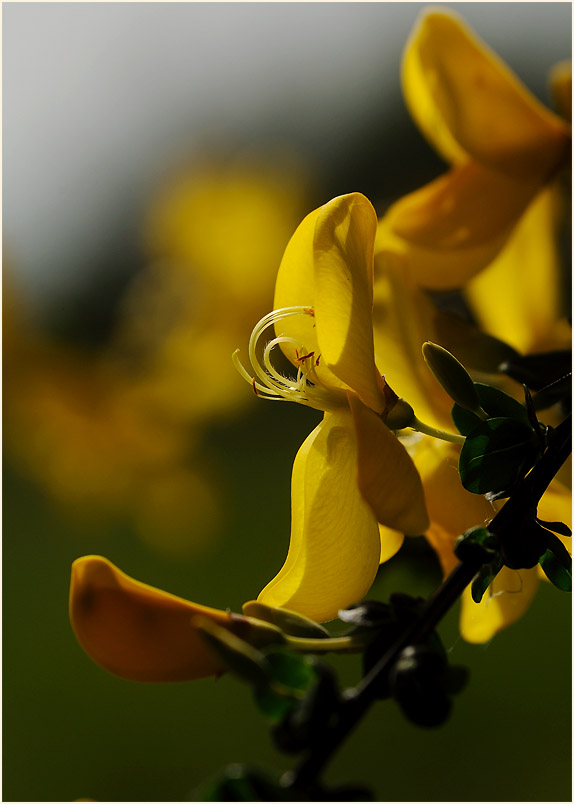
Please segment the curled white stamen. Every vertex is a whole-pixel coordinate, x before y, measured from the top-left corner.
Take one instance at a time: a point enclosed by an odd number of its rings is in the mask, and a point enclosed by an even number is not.
[[[250,375],[238,358],[239,348],[232,355],[234,365],[242,377],[252,386],[255,394],[264,398],[280,401],[295,401],[320,410],[328,410],[341,404],[344,398],[339,399],[337,392],[326,388],[319,383],[316,371],[319,355],[308,351],[300,341],[287,335],[279,334],[265,344],[261,358],[260,339],[268,328],[288,317],[296,315],[314,316],[314,311],[308,307],[297,306],[278,309],[273,311],[260,320],[253,330],[249,341],[248,354],[254,376]],[[297,372],[295,377],[289,377],[282,374],[273,366],[272,359],[273,349],[287,343],[293,347],[297,356]]]

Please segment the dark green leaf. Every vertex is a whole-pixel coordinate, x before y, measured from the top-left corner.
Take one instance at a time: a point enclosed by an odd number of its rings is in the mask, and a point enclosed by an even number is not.
[[[480,383],[475,383],[475,387],[482,407],[490,417],[506,417],[520,421],[528,425],[530,424],[526,409],[523,405],[513,398],[499,389],[492,386]]]
[[[459,468],[462,484],[468,491],[478,494],[501,491],[508,488],[532,466],[538,454],[539,450],[533,430],[528,424],[510,418],[496,417],[481,423],[466,440],[462,448],[459,461]]]
[[[475,428],[481,424],[482,420],[477,415],[455,403],[452,408],[451,412],[451,416],[455,425],[461,434],[466,436],[470,435]]]
[[[545,553],[540,558],[539,562],[548,579],[558,588],[563,591],[572,592],[572,562],[570,558],[567,566],[551,549],[547,549]]]
[[[540,565],[550,581],[556,586],[563,591],[572,592],[572,559],[567,549],[558,537],[549,531],[546,534],[547,550],[540,558]]]
[[[489,564],[483,566],[475,576],[471,585],[471,594],[472,598],[475,603],[480,603],[486,590],[497,574],[498,570]]]

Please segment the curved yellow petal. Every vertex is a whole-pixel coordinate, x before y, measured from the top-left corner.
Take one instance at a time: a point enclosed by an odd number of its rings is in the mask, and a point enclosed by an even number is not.
[[[469,160],[453,168],[444,175],[402,198],[391,206],[380,222],[375,249],[376,254],[384,250],[396,251],[406,256],[414,278],[421,286],[433,289],[453,289],[461,286],[492,261],[506,241],[512,229],[539,188],[538,183],[528,179],[517,181]]]
[[[504,566],[485,593],[480,603],[476,603],[472,600],[470,586],[463,592],[460,620],[460,633],[466,641],[479,644],[488,641],[500,631],[520,619],[531,603],[538,588],[539,580],[536,568],[516,570]]]
[[[304,315],[282,318],[276,329],[276,335],[294,339],[306,350],[322,356],[315,372],[322,384],[345,390],[353,388],[369,406],[381,413],[386,405],[380,391],[379,376],[374,363],[372,323],[373,248],[377,225],[376,213],[367,198],[357,192],[333,199],[307,216],[299,226],[287,246],[277,277],[274,304],[275,309],[294,306],[314,308],[315,318]],[[297,366],[295,346],[285,342],[281,347],[289,359]]]
[[[73,562],[70,593],[70,616],[72,627],[80,645],[95,662],[110,672],[128,680],[149,682],[190,680],[218,674],[225,670],[225,666],[210,650],[193,624],[193,618],[200,614],[223,626],[230,626],[231,616],[226,612],[198,605],[132,579],[102,556],[85,556]]]
[[[526,88],[503,62],[454,14],[432,11],[423,15],[407,43],[403,65],[403,88],[407,104],[415,120],[427,138],[449,162],[462,163],[469,155],[486,166],[516,178],[529,174],[543,183],[552,173],[568,152],[568,129],[564,122],[544,107]]]
[[[360,493],[356,482],[357,462],[357,448],[351,414],[347,409],[328,414],[303,443],[295,459],[292,477],[292,517],[291,538],[287,558],[281,571],[260,593],[258,600],[267,605],[289,608],[319,622],[334,619],[339,610],[359,601],[366,594],[373,582],[379,565],[380,541],[376,520]]]
[[[422,344],[427,341],[442,343],[436,328],[437,309],[425,292],[414,282],[405,259],[391,252],[381,252],[375,260],[375,275],[373,319],[376,361],[384,370],[386,380],[395,393],[409,402],[421,420],[433,426],[447,430],[452,424],[450,413],[453,401],[435,381],[422,356]]]
[[[384,563],[389,560],[398,553],[404,542],[405,537],[404,533],[385,526],[379,523],[379,528],[381,547],[379,563]]]
[[[470,493],[462,487],[458,471],[458,461],[460,446],[424,436],[411,450],[414,462],[421,476],[431,525],[426,534],[427,539],[438,555],[444,574],[448,574],[457,563],[453,550],[456,539],[472,526],[485,526],[495,516],[495,508],[483,496]]]
[[[429,524],[421,480],[411,458],[404,447],[378,416],[355,396],[349,392],[348,396],[356,434],[358,453],[358,483],[359,489],[380,523],[408,535],[420,535],[425,531]]]
[[[316,222],[323,207],[319,207],[304,218],[295,231],[288,243],[282,258],[277,274],[273,307],[277,309],[288,307],[314,307],[316,295],[314,277],[314,264],[313,245]],[[306,349],[318,353],[318,346],[314,320],[308,316],[303,315],[290,317],[281,321],[281,331],[276,330],[276,334],[293,338],[305,345]],[[294,349],[284,346],[285,354],[294,362]]]
[[[385,408],[385,401],[380,391],[379,376],[375,366],[372,318],[373,296],[373,252],[377,226],[377,216],[369,200],[358,192],[333,199],[323,207],[316,222],[314,241],[314,276],[315,294],[314,305],[318,342],[323,361],[339,379],[356,392],[366,405],[381,414]]]
[[[486,332],[505,341],[524,353],[570,348],[571,330],[565,317],[565,294],[557,240],[560,211],[560,200],[557,188],[552,186],[540,193],[528,209],[498,257],[465,287],[465,296],[478,322]]]

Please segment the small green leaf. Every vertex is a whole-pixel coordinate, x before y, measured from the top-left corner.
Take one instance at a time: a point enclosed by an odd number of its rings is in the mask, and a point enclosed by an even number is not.
[[[514,419],[503,417],[496,417],[483,422],[467,437],[460,454],[459,467],[462,485],[470,492],[478,494],[501,491],[506,489],[519,479],[533,464],[539,452],[534,433],[530,426]]]
[[[507,417],[524,423],[530,425],[528,414],[525,407],[520,403],[499,389],[489,385],[480,383],[475,383],[475,388],[482,407],[490,417]]]
[[[281,720],[303,696],[305,691],[318,679],[313,666],[313,661],[303,656],[282,651],[275,651],[267,654],[266,658],[270,668],[270,683],[256,690],[255,696],[258,706],[271,721],[276,722]]]
[[[569,566],[565,566],[557,557],[552,550],[548,549],[540,558],[539,563],[547,577],[556,587],[563,591],[572,592],[572,562],[570,558]]]
[[[477,604],[481,602],[482,598],[492,579],[491,574],[487,567],[482,567],[474,578],[471,585],[471,594],[473,601]]]
[[[471,434],[474,429],[482,423],[482,421],[477,415],[455,403],[452,408],[451,412],[451,416],[455,425],[461,434],[467,436]]]
[[[502,566],[502,561],[496,560],[488,564],[483,565],[472,581],[471,588],[471,592],[472,598],[475,603],[480,603],[485,592],[490,584],[495,578]]]
[[[546,538],[548,547],[546,551],[540,558],[539,562],[544,572],[548,578],[555,586],[563,591],[572,592],[572,560],[568,551],[558,537],[548,531]]]

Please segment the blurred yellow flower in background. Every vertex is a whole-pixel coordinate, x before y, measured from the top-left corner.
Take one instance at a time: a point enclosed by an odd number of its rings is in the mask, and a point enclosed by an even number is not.
[[[127,518],[144,539],[158,549],[177,555],[192,552],[217,534],[223,521],[215,470],[201,453],[202,429],[223,416],[237,415],[251,401],[232,366],[230,354],[249,323],[270,307],[277,264],[286,243],[304,208],[306,190],[301,168],[275,158],[272,163],[247,156],[224,162],[213,160],[176,173],[151,205],[144,229],[148,262],[127,292],[119,311],[117,324],[105,348],[93,354],[46,336],[29,323],[14,290],[5,292],[5,441],[9,457],[55,501],[64,513],[95,524],[110,518]]]
[[[377,250],[390,248],[408,256],[411,272],[420,285],[433,289],[458,288],[493,260],[500,250],[530,203],[568,162],[570,153],[570,126],[547,109],[526,89],[504,63],[479,40],[456,15],[442,11],[430,11],[423,14],[406,47],[403,64],[403,90],[410,112],[424,135],[443,158],[452,166],[446,174],[399,200],[386,213],[379,229]]]

